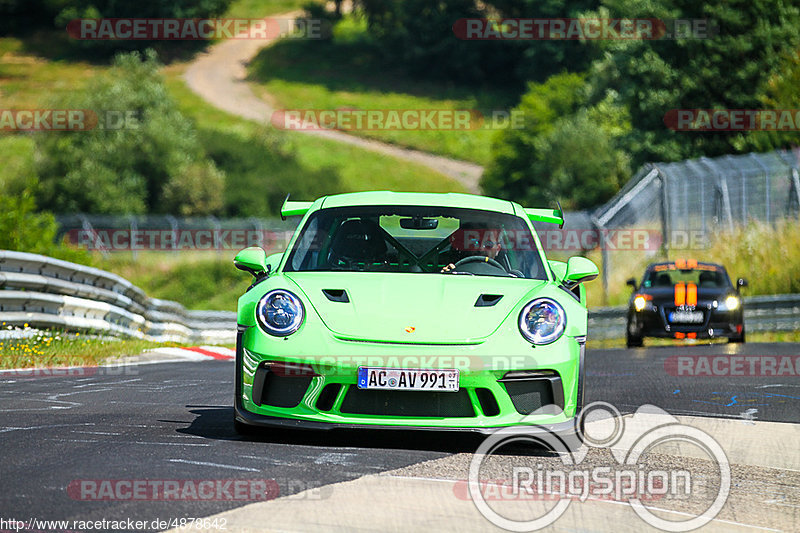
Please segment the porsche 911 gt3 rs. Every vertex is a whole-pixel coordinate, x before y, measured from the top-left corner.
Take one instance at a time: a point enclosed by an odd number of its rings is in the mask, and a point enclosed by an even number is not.
[[[572,257],[567,263],[547,260],[531,221],[564,224],[560,209],[527,209],[509,201],[463,194],[364,192],[323,197],[313,202],[284,202],[282,216],[303,216],[285,252],[267,256],[262,248],[246,248],[235,257],[235,266],[256,276],[252,285],[239,300],[235,394],[235,425],[240,432],[256,426],[323,429],[338,428],[412,428],[487,432],[495,428],[525,424],[568,436],[574,434],[576,415],[582,402],[587,315],[584,283],[597,277],[597,266],[583,257]]]

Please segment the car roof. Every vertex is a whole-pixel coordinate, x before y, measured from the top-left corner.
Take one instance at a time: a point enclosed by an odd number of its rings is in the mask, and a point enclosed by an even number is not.
[[[457,193],[426,193],[382,191],[370,191],[339,194],[324,197],[320,209],[354,206],[381,205],[402,205],[407,206],[420,205],[476,209],[511,214],[516,214],[513,202],[477,195]]]
[[[680,259],[675,261],[671,261],[652,263],[647,266],[646,270],[653,270],[659,267],[670,267],[681,270],[698,270],[719,269],[724,271],[726,269],[721,264],[697,261],[688,261],[684,260],[685,266],[680,263]]]

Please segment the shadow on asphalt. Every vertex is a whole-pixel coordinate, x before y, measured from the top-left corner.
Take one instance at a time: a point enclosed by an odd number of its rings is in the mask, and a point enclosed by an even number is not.
[[[277,428],[256,428],[252,435],[241,436],[233,428],[233,407],[188,405],[188,409],[195,417],[188,427],[175,429],[178,433],[187,434],[211,439],[244,441],[325,447],[361,448],[370,449],[402,449],[432,451],[450,453],[473,453],[483,441],[485,436],[464,432],[439,432],[427,430],[378,430],[370,429],[358,430],[342,429],[320,430],[304,430]],[[552,456],[553,452],[531,446],[506,446],[494,453],[505,454],[541,456]]]

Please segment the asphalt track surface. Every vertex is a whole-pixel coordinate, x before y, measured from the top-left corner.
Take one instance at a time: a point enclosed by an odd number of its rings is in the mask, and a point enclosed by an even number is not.
[[[202,480],[267,479],[276,481],[281,497],[319,487],[323,494],[328,485],[473,450],[481,441],[470,436],[401,432],[271,432],[249,441],[238,436],[232,429],[232,361],[149,364],[99,372],[94,375],[0,378],[0,481],[0,518],[63,520],[143,520],[203,517],[250,503],[239,501],[85,501],[66,489],[73,481],[91,479]],[[798,355],[799,344],[748,344],[744,345],[706,345],[587,351],[586,401],[608,401],[627,414],[644,404],[655,404],[671,413],[800,423],[800,381],[797,377],[675,376],[668,371],[670,358],[679,355]]]

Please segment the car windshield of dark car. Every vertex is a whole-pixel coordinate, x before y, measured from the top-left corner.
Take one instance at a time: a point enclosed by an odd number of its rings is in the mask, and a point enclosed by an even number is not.
[[[513,215],[473,209],[411,206],[361,206],[323,209],[312,214],[298,236],[286,264],[286,271],[360,271],[483,275],[547,279],[536,243],[525,220]]]
[[[730,282],[725,271],[717,267],[709,266],[705,266],[695,269],[679,269],[669,266],[660,265],[648,271],[645,275],[642,286],[645,288],[668,288],[673,286],[678,283],[692,283],[696,285],[700,288],[724,288],[729,286]]]

